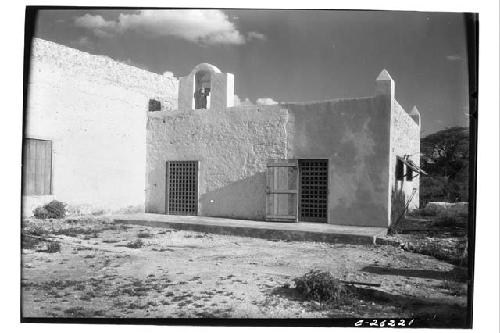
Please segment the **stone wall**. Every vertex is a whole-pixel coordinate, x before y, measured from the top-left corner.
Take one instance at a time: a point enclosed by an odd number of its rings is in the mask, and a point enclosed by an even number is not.
[[[177,79],[168,75],[160,75],[114,61],[108,57],[96,56],[36,38],[33,43],[30,75],[28,89],[28,107],[25,120],[25,137],[53,140],[53,193],[56,199],[74,205],[90,205],[100,209],[112,210],[130,206],[144,205],[144,176],[146,172],[146,122],[149,98],[161,100],[165,111],[177,108]]]
[[[205,216],[218,216],[253,219],[265,219],[265,174],[267,160],[273,158],[286,158],[287,151],[286,128],[288,113],[277,106],[255,106],[200,110],[183,110],[176,112],[149,112],[147,127],[147,163],[146,211],[152,213],[165,213],[165,199],[166,161],[185,160],[199,160],[199,205],[198,214]]]
[[[328,223],[344,225],[373,226],[387,227],[388,221],[388,171],[390,108],[388,101],[384,96],[366,98],[308,103],[281,105],[289,110],[288,139],[289,145],[288,158],[307,159],[328,159],[329,165]]]

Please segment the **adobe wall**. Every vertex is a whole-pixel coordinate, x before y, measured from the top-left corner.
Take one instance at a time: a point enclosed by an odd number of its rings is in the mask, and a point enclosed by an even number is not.
[[[199,160],[199,215],[254,219],[264,219],[265,215],[266,184],[265,175],[267,160],[273,158],[286,158],[287,150],[287,137],[286,128],[288,113],[277,106],[252,106],[216,109],[186,110],[171,112],[150,112],[148,116],[147,129],[147,141],[146,212],[155,213],[165,213],[165,200],[166,160]]]
[[[394,101],[391,122],[391,153],[390,179],[390,186],[391,190],[400,190],[404,192],[406,200],[409,200],[414,188],[416,190],[415,194],[409,205],[409,209],[415,209],[419,208],[419,199],[420,177],[414,173],[414,177],[412,181],[404,180],[396,180],[396,156],[410,155],[410,159],[418,166],[420,165],[420,121],[415,121],[403,108],[395,99]]]
[[[144,177],[146,170],[146,123],[149,97],[161,100],[164,110],[176,109],[178,80],[168,75],[160,75],[114,61],[108,57],[96,56],[40,39],[34,39],[29,82],[28,106],[25,122],[25,137],[53,140],[53,193],[56,199],[75,205],[84,205],[102,209],[114,210],[129,206],[144,206]]]
[[[280,105],[289,110],[288,139],[288,158],[306,159],[327,158],[329,162],[328,224],[388,227],[388,180],[390,117],[390,107],[389,100],[383,96],[366,98]]]

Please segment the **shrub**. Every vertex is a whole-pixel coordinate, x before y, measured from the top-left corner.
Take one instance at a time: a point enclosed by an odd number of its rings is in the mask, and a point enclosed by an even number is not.
[[[22,237],[22,249],[35,249],[40,242],[41,242],[40,239],[32,237],[32,236],[23,234]]]
[[[97,210],[93,210],[91,213],[91,215],[96,216],[104,215],[106,213],[104,209],[95,209]]]
[[[130,243],[127,243],[126,247],[131,248],[141,248],[144,244],[144,243],[141,239],[137,239],[137,240],[129,242]]]
[[[60,219],[66,217],[66,204],[56,200],[54,200],[41,207],[37,207],[33,212],[34,216],[39,219]]]
[[[325,272],[317,270],[312,270],[303,276],[295,279],[294,280],[296,286],[296,290],[307,299],[317,301],[321,303],[342,303],[350,299],[354,292],[355,288],[347,284],[334,277],[330,272]]]
[[[47,210],[43,207],[38,207],[34,209],[33,213],[35,217],[35,218],[40,219],[45,219],[49,218],[49,214]]]
[[[139,232],[137,235],[138,238],[149,238],[153,237],[150,233],[146,231],[147,232]]]
[[[48,211],[49,215],[49,218],[60,219],[60,218],[64,218],[66,214],[66,204],[56,200],[54,200],[43,206]]]
[[[58,242],[49,242],[47,245],[47,252],[50,253],[60,252],[61,248],[60,243]]]

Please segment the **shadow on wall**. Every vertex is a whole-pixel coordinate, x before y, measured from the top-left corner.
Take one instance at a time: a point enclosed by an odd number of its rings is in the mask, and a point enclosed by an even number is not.
[[[266,186],[266,177],[265,172],[259,172],[251,176],[231,183],[219,189],[202,194],[199,199],[200,207],[200,215],[215,217],[227,217],[241,219],[265,220]]]

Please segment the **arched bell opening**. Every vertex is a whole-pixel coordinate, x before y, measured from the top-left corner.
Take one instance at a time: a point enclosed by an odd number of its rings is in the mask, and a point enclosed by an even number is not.
[[[210,102],[211,80],[211,73],[205,70],[201,70],[195,73],[195,77],[193,97],[193,101],[194,109],[210,109]]]

